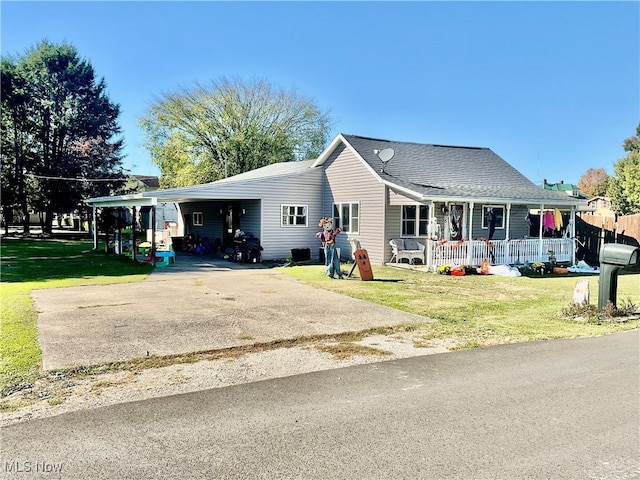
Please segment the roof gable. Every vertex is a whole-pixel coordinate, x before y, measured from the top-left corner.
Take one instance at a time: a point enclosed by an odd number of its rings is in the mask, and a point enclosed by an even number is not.
[[[344,143],[384,183],[423,198],[436,198],[461,199],[531,201],[540,202],[547,201],[565,203],[576,203],[560,192],[541,189],[503,159],[488,148],[411,143],[340,134],[313,165],[323,164],[340,141]],[[375,153],[388,148],[393,149],[394,155],[385,165]]]

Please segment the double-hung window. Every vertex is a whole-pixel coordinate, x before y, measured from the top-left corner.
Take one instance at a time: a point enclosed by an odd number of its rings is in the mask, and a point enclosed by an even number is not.
[[[307,226],[307,217],[308,205],[281,205],[281,227],[294,226]]]
[[[428,236],[429,214],[429,207],[426,205],[402,205],[402,236]]]
[[[203,213],[201,212],[193,212],[192,218],[193,220],[193,225],[196,226],[203,226]]]
[[[495,217],[495,229],[505,229],[505,223],[504,206],[496,205],[484,205],[482,211],[483,212],[482,219],[482,229],[489,229],[488,219],[487,221],[489,208],[491,208]]]
[[[340,227],[343,232],[355,234],[359,233],[359,203],[354,202],[352,203],[340,203],[334,204],[334,227]]]

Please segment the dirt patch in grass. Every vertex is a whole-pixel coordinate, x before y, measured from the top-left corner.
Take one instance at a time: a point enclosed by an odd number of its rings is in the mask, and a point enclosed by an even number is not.
[[[342,360],[351,358],[355,356],[364,356],[368,355],[383,356],[391,355],[391,352],[377,348],[353,343],[338,343],[336,344],[332,344],[316,346],[315,348],[322,352],[331,354],[334,358]]]

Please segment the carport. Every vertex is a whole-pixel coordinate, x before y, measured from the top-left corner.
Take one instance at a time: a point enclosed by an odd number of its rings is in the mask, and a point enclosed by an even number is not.
[[[118,196],[90,198],[85,202],[94,208],[94,221],[97,208],[123,208],[134,209],[150,207],[152,212],[163,202],[172,202],[178,205],[180,220],[185,235],[191,233],[210,240],[212,244],[219,238],[222,248],[233,246],[235,232],[241,230],[249,238],[259,239],[263,250],[263,259],[272,260],[290,257],[292,249],[307,248],[319,244],[315,234],[317,230],[315,219],[322,217],[322,169],[310,169],[311,161],[277,163],[214,182],[198,185],[158,190]],[[97,249],[98,235],[94,227],[94,242]]]
[[[129,195],[109,197],[99,197],[86,200],[86,203],[92,207],[93,227],[93,236],[94,250],[97,250],[99,245],[98,218],[98,209],[111,208],[117,209],[121,218],[121,212],[126,209],[132,211],[132,215],[134,222],[139,208],[149,207],[151,212],[151,251],[156,252],[156,209],[158,202],[157,197],[149,197],[142,194]],[[117,234],[118,247],[116,252],[122,252],[122,230],[120,222],[118,222]],[[136,245],[136,229],[132,228],[132,245]],[[137,251],[135,247],[132,250],[132,259],[136,260]],[[155,256],[151,254],[151,262],[155,265]]]

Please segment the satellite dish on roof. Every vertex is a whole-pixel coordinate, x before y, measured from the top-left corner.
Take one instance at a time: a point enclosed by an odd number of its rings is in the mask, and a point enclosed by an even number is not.
[[[377,154],[381,161],[386,164],[386,163],[392,159],[395,153],[394,149],[390,148],[386,148],[377,152]]]
[[[383,167],[380,173],[384,173],[384,168],[389,161],[394,157],[395,153],[394,149],[390,148],[386,148],[382,150],[374,150],[374,152],[379,158],[383,163]]]

